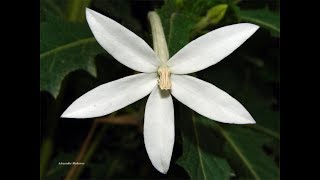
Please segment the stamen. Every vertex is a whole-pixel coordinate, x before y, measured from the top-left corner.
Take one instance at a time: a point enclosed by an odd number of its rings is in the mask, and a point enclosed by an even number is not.
[[[158,84],[161,90],[169,90],[171,88],[170,73],[169,68],[165,66],[161,66],[158,70],[158,73],[160,77],[158,81]]]

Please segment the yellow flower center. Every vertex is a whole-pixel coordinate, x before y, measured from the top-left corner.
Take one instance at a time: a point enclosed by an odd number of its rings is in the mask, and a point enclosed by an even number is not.
[[[166,66],[160,66],[159,70],[158,68],[158,73],[160,77],[159,76],[158,84],[161,90],[169,90],[171,88],[170,73],[169,68]]]

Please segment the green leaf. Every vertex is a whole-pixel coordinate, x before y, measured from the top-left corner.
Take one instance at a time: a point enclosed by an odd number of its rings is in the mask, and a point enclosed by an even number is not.
[[[139,36],[144,39],[142,35],[142,31],[143,31],[140,23],[133,15],[132,17],[133,11],[133,10],[131,6],[131,1],[129,0],[120,0],[122,1],[116,0],[107,0],[109,1],[103,0],[96,0],[92,1],[92,6],[101,13],[106,15],[119,22],[121,22],[121,24],[125,24],[125,27],[129,29]]]
[[[280,134],[279,136],[280,126],[280,116],[279,112],[270,110],[266,107],[262,106],[253,107],[253,104],[250,104],[250,106],[247,106],[249,110],[253,117],[255,117],[257,124],[253,125],[248,125],[248,127],[252,129],[268,135],[276,139],[276,140],[280,140]]]
[[[192,120],[188,119],[188,112],[181,110],[183,122],[179,122],[179,127],[181,127],[183,144],[183,156],[176,162],[187,170],[192,179],[228,179],[235,173],[237,179],[262,179],[279,179],[279,169],[276,164],[275,157],[267,154],[264,150],[263,147],[270,143],[274,145],[272,151],[276,154],[279,150],[278,140],[258,128],[273,132],[273,131],[269,129],[261,126],[255,127],[258,125],[232,125],[219,123],[194,113]]]
[[[170,48],[169,39],[168,40],[170,30],[172,26],[173,26],[171,22],[171,18],[174,12],[175,14],[176,12],[176,4],[172,1],[166,0],[164,5],[161,7],[162,8],[155,11],[159,14],[163,28],[166,39],[168,45],[169,50]],[[170,50],[169,51],[169,53],[171,53]]]
[[[66,18],[65,10],[66,6],[65,0],[40,0],[40,16],[41,16],[45,13],[50,13],[60,17],[61,18]]]
[[[189,38],[190,33],[196,21],[195,21],[189,17],[183,14],[173,13],[170,18],[170,27],[169,32],[167,38],[168,47],[170,56],[174,55],[176,53],[182,48],[190,41]]]
[[[89,7],[91,0],[80,0],[82,1],[76,0],[40,0],[40,10],[45,12],[46,13],[48,12],[66,20],[74,22],[84,22],[85,18],[85,7]],[[40,12],[40,17],[42,13],[43,12]]]
[[[183,123],[179,124],[181,125],[183,146],[183,155],[178,159],[177,163],[186,169],[192,179],[215,180],[215,179],[220,180],[229,179],[233,173],[227,161],[221,157],[217,156],[215,153],[216,149],[219,149],[219,141],[214,133],[213,129],[208,129],[209,125],[207,124],[212,120],[203,119],[191,114],[188,116],[185,114],[189,114],[184,112],[185,116],[183,119]],[[189,118],[192,117],[192,119]]]
[[[280,134],[279,136],[280,128],[280,115],[279,111],[276,111],[272,109],[272,102],[275,97],[273,97],[269,95],[262,94],[261,92],[254,88],[254,85],[250,85],[248,91],[243,92],[239,93],[236,99],[237,99],[242,103],[243,103],[252,116],[256,121],[257,123],[253,125],[248,125],[248,128],[250,128],[261,133],[263,133],[270,136],[277,140],[280,140]]]
[[[271,157],[266,154],[263,149],[263,145],[271,141],[269,136],[264,134],[258,133],[248,128],[244,128],[239,125],[221,125],[214,122],[215,126],[218,127],[220,132],[227,142],[225,146],[225,153],[232,167],[237,167],[234,168],[236,175],[242,179],[254,179],[259,180],[270,179],[274,180],[280,178],[279,168],[276,166],[276,162]]]
[[[196,16],[202,16],[206,14],[209,9],[218,4],[225,3],[226,3],[226,0],[197,0],[189,1],[191,0],[187,0],[183,1],[183,7],[181,7],[181,9],[183,12],[192,14]]]
[[[273,35],[277,36],[278,38],[280,35],[280,16],[277,14],[269,10],[265,9],[260,9],[256,10],[240,10],[239,13],[239,17],[241,21],[245,22],[249,22],[254,23],[258,25],[271,31]]]
[[[96,76],[96,71],[94,62],[94,58],[98,53],[105,52],[103,50],[93,37],[87,24],[70,23],[50,15],[44,16],[44,21],[40,23],[40,90],[50,92],[56,98],[58,94],[61,86],[61,83],[65,76],[74,71],[80,69],[85,70],[94,76]]]
[[[164,6],[159,10],[158,9],[158,13],[161,19],[166,39],[170,56],[174,55],[175,53],[187,44],[190,40],[190,34],[192,30],[193,27],[197,21],[196,20],[192,15],[188,14],[175,12],[175,10],[176,10],[174,5],[168,5],[168,4]],[[173,3],[173,1],[169,1],[168,3]]]

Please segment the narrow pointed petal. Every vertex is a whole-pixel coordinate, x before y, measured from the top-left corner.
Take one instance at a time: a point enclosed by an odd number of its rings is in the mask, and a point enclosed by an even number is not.
[[[221,122],[225,123],[244,124],[251,124],[256,123],[252,117],[246,109],[235,99],[225,92],[215,86],[211,84],[191,76],[185,75],[171,75],[172,87],[171,92],[174,97],[184,104],[198,113],[208,118]]]
[[[130,68],[137,71],[142,72],[156,72],[157,68],[160,63],[160,61],[150,46],[143,40],[135,34],[120,24],[113,20],[99,13],[87,8],[86,11],[86,18],[89,25],[96,39],[101,46],[110,54],[121,63]]]
[[[103,116],[109,114],[122,108],[128,105],[133,103],[149,94],[152,90],[157,84],[157,75],[154,73],[149,74],[141,73],[140,74],[128,76],[99,86],[95,88],[83,95],[72,103],[62,115],[61,117],[68,118],[89,118]]]
[[[169,91],[161,91],[157,86],[152,92],[148,99],[146,106],[145,112],[144,127],[144,140],[146,149],[149,157],[154,167],[161,173],[166,174],[169,168],[173,149],[174,141],[174,114],[173,101]]]
[[[222,27],[212,31],[192,41],[179,51],[168,61],[168,65],[172,73],[177,74],[186,74],[196,72],[206,68],[217,63],[233,52],[236,49],[250,37],[259,28],[257,25],[246,23],[241,23]]]

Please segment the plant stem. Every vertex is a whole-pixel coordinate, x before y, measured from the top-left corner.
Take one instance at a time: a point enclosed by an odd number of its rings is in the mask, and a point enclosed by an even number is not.
[[[77,21],[79,22],[83,22],[85,19],[85,8],[90,5],[91,0],[69,0],[68,5],[68,20],[75,22]]]
[[[49,122],[48,127],[49,129],[45,132],[42,131],[42,128],[40,134],[43,139],[41,143],[40,156],[40,179],[41,179],[47,174],[47,170],[49,162],[54,151],[54,136],[58,123],[59,119],[58,108],[61,104],[61,99],[58,99],[51,103],[50,103],[49,107],[51,107],[47,113],[47,119],[45,119]],[[39,122],[42,123],[42,121]]]
[[[169,54],[167,44],[164,33],[160,17],[159,16],[155,11],[152,11],[148,13],[148,18],[150,22],[152,34],[153,42],[153,46],[154,50],[157,54],[162,62],[165,63],[169,58]]]
[[[124,115],[113,118],[109,117],[108,118],[104,117],[96,118],[96,120],[94,121],[101,123],[107,123],[119,125],[138,125],[139,121],[138,115],[132,114],[134,115]]]
[[[139,116],[136,114],[128,115],[124,115],[116,117],[115,116],[115,112],[108,117],[104,117],[96,118],[93,123],[87,136],[84,141],[76,158],[74,162],[78,162],[87,163],[95,151],[105,132],[107,126],[102,127],[102,128],[95,137],[95,139],[91,142],[99,123],[104,123],[120,125],[135,125],[139,127],[140,127]],[[65,178],[66,180],[73,179],[77,179],[84,167],[85,166],[80,166],[74,165],[76,166],[71,166]]]
[[[92,125],[88,134],[83,143],[77,156],[75,160],[75,162],[82,162],[83,158],[84,160],[85,153],[87,153],[87,150],[90,144],[94,134],[97,127],[98,123],[97,119],[95,119]],[[69,179],[74,179],[75,175],[78,174],[79,174],[78,168],[80,167],[78,166],[71,166],[71,167],[67,174],[65,178],[66,180]],[[115,114],[116,113],[112,113],[109,118],[114,118]]]
[[[82,162],[86,164],[90,159],[96,150],[106,131],[108,126],[105,123],[102,128],[101,128],[93,142],[91,143],[90,147],[84,156],[82,160]],[[80,179],[78,178],[85,166],[78,166],[78,170],[74,173],[73,179]]]
[[[91,140],[94,134],[95,130],[97,126],[97,122],[95,121],[94,121],[88,134],[85,140],[82,145],[80,150],[75,160],[75,162],[82,162],[83,157],[87,150]],[[74,175],[76,172],[78,168],[78,166],[71,166],[71,167],[66,176],[65,179],[71,179]]]
[[[50,159],[52,152],[53,145],[52,138],[49,137],[47,138],[43,141],[41,148],[40,161],[40,179],[42,179],[43,178],[47,168],[49,159]]]

